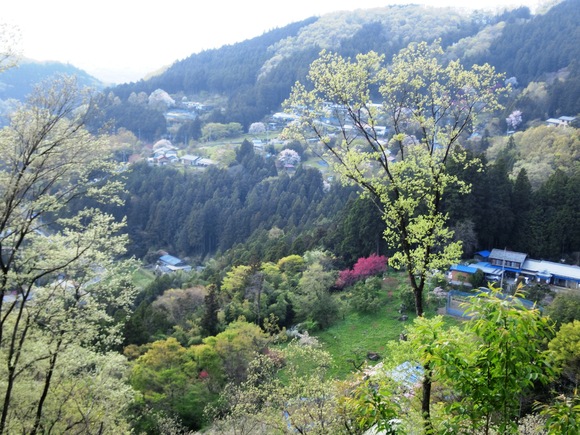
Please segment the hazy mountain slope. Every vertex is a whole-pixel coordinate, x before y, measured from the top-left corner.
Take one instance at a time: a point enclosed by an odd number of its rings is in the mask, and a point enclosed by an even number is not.
[[[58,62],[36,62],[28,60],[24,60],[17,66],[6,71],[0,75],[0,100],[5,100],[11,98],[21,100],[27,96],[35,85],[48,79],[53,76],[59,74],[72,75],[77,76],[80,86],[89,86],[98,89],[103,88],[103,84],[97,79],[91,76],[84,71],[72,65]]]
[[[268,32],[256,38],[218,49],[201,52],[176,63],[163,73],[151,79],[116,87],[113,92],[122,99],[126,99],[132,92],[144,92],[149,93],[158,88],[174,94],[181,93],[190,96],[208,93],[227,95],[229,100],[224,115],[226,120],[239,122],[246,127],[251,123],[278,109],[281,103],[289,94],[291,86],[298,80],[304,80],[309,65],[324,47],[348,56],[373,49],[390,56],[414,40],[442,38],[445,46],[461,37],[473,35],[481,29],[485,20],[477,20],[465,13],[448,9],[441,9],[410,5],[332,13],[318,18],[313,18]]]
[[[291,24],[282,28],[269,31],[258,37],[230,45],[226,45],[218,49],[205,50],[176,62],[164,72],[148,80],[117,86],[114,92],[122,98],[126,98],[131,92],[151,92],[158,88],[162,88],[168,92],[173,93],[182,91],[192,95],[199,92],[228,93],[241,87],[255,84],[258,73],[263,64],[271,55],[269,48],[278,41],[295,35],[301,28],[314,22],[317,18],[311,18],[303,21]]]
[[[506,24],[499,37],[492,42],[487,52],[472,59],[478,63],[485,61],[491,63],[500,71],[504,71],[510,76],[516,76],[519,82],[526,84],[531,81],[536,81],[548,73],[552,73],[569,66],[580,58],[580,0],[566,0],[554,6],[546,14],[534,15],[531,19]]]
[[[566,0],[541,15],[533,16],[528,8],[522,7],[495,16],[483,11],[468,12],[447,8],[437,8],[414,5],[398,6],[331,13],[273,30],[253,39],[196,54],[174,64],[165,72],[151,79],[116,87],[113,92],[125,101],[132,92],[150,92],[160,88],[170,93],[191,96],[206,94],[219,94],[227,97],[228,103],[215,122],[230,121],[239,122],[245,127],[266,115],[278,110],[281,103],[289,94],[291,86],[298,80],[303,81],[311,62],[316,59],[321,49],[328,49],[350,57],[373,50],[383,54],[388,58],[413,41],[440,39],[452,58],[461,58],[467,63],[491,63],[508,76],[516,76],[521,84],[542,78],[545,74],[568,66],[576,59],[580,58],[579,30],[580,0]]]

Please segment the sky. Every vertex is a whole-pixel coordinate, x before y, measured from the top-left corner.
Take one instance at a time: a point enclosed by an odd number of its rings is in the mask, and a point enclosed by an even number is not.
[[[263,0],[165,0],[161,1],[125,0],[4,0],[0,15],[0,22],[18,28],[18,43],[23,57],[41,61],[57,61],[73,64],[106,83],[121,83],[138,80],[150,73],[200,51],[238,42],[258,36],[267,31],[314,16],[336,11],[383,7],[391,4],[422,3],[434,6],[466,7],[467,2],[478,8],[496,8],[501,6],[525,4],[533,8],[537,0],[330,0],[291,0],[274,2]]]

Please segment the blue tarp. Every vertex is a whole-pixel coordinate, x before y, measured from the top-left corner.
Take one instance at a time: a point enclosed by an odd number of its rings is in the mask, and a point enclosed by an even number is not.
[[[391,378],[396,381],[401,383],[410,388],[421,382],[423,376],[424,370],[419,364],[412,363],[407,361],[394,368],[390,373]]]
[[[449,269],[452,270],[473,274],[477,272],[477,268],[471,267],[472,266],[460,265],[454,265]]]

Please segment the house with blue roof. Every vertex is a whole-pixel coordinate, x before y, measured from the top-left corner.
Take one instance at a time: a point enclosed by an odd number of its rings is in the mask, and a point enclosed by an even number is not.
[[[475,258],[481,261],[482,260],[488,261],[487,260],[492,252],[487,250],[481,250],[483,251],[479,251],[474,254]]]
[[[498,281],[503,280],[514,281],[520,278],[524,279],[526,283],[540,283],[562,288],[575,289],[580,289],[580,267],[561,263],[529,259],[526,253],[497,249],[490,251],[481,251],[479,257],[484,259],[487,254],[486,261],[465,265],[460,264],[454,265],[449,269],[451,282],[468,283],[470,276],[476,273],[478,269],[483,271],[487,281]]]
[[[178,271],[191,271],[192,267],[179,258],[166,254],[161,256],[157,262],[156,271],[160,273],[168,273]]]
[[[455,264],[450,267],[450,281],[453,283],[459,283],[461,284],[468,283],[470,277],[477,272],[477,268],[470,265]]]

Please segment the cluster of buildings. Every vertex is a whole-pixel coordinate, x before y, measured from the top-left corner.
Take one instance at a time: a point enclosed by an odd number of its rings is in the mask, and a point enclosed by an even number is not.
[[[476,255],[477,262],[468,265],[460,264],[453,265],[450,269],[448,278],[453,282],[469,283],[469,277],[479,270],[483,272],[486,280],[492,282],[511,282],[522,280],[527,284],[538,283],[562,288],[575,289],[580,289],[580,267],[561,263],[532,259],[525,253],[496,249],[490,251],[479,251]]]
[[[167,165],[181,164],[185,166],[202,167],[206,167],[217,164],[213,160],[199,156],[186,154],[182,156],[178,156],[177,148],[170,145],[165,145],[154,149],[153,154],[148,160],[149,164],[158,165],[162,166]]]

